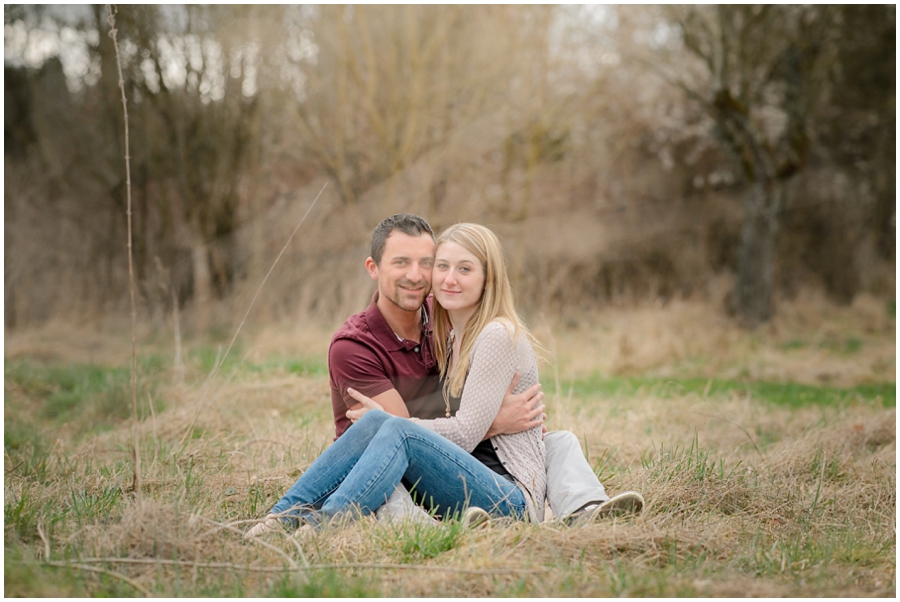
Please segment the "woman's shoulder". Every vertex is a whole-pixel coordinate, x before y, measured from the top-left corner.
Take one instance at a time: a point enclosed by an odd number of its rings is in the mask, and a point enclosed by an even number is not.
[[[481,334],[499,332],[504,330],[511,333],[515,332],[515,326],[507,318],[498,317],[495,318],[484,327]]]
[[[516,337],[515,325],[510,321],[506,319],[498,317],[487,324],[479,334],[476,340],[476,344],[489,341],[503,342],[504,341],[511,346],[514,345]]]

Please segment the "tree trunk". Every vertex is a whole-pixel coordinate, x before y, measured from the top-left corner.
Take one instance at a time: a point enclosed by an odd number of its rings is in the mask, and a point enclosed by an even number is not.
[[[196,331],[202,333],[206,331],[209,325],[210,303],[212,296],[212,282],[209,264],[209,255],[207,246],[203,243],[195,243],[192,250],[193,276],[193,299]]]
[[[773,179],[754,183],[744,195],[744,216],[738,253],[738,267],[736,303],[737,314],[742,326],[751,329],[771,319],[774,314],[773,300],[779,223],[784,191],[784,183]]]

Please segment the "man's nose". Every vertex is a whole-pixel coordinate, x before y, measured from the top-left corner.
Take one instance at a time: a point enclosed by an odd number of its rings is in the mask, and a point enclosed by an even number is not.
[[[418,282],[423,280],[423,271],[420,265],[415,262],[411,264],[409,269],[407,273],[407,279],[413,282]]]

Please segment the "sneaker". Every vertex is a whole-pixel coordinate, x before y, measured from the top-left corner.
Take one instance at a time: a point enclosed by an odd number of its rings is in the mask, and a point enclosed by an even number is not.
[[[252,539],[266,533],[274,531],[282,528],[282,524],[280,520],[273,515],[268,515],[264,520],[258,523],[245,533],[243,537],[245,540]]]
[[[317,532],[315,528],[312,524],[308,523],[304,523],[297,529],[296,529],[292,535],[293,538],[299,541],[306,541],[315,537]]]
[[[617,495],[602,503],[589,505],[566,518],[565,523],[572,525],[584,525],[606,517],[612,517],[641,514],[645,503],[640,493],[629,491]]]
[[[460,521],[464,529],[471,529],[481,527],[485,527],[489,525],[491,520],[491,516],[488,512],[481,508],[472,506],[467,509]]]

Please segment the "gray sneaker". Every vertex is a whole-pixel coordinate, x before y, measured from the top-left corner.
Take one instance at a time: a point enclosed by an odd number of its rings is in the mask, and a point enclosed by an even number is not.
[[[488,512],[481,508],[472,506],[468,508],[463,515],[460,521],[464,529],[471,529],[481,527],[485,527],[489,525],[491,520],[491,516]]]
[[[638,492],[628,491],[617,495],[602,503],[589,505],[567,517],[564,522],[570,525],[585,525],[604,518],[640,514],[645,504],[644,498]]]

